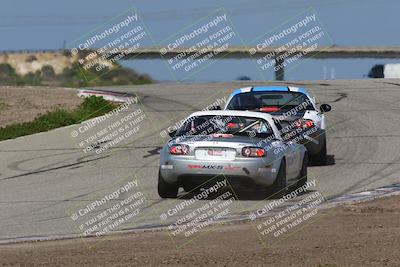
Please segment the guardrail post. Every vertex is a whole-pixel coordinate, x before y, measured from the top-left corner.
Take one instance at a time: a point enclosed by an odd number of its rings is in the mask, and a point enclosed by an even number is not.
[[[278,55],[278,57],[275,57],[275,64],[274,68],[275,76],[275,80],[282,81],[284,80],[284,59]]]

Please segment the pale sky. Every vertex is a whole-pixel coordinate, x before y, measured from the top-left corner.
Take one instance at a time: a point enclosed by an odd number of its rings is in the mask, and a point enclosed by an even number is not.
[[[3,0],[0,12],[0,29],[2,34],[0,50],[47,49],[60,49],[65,41],[70,42],[78,38],[104,22],[130,8],[134,7],[145,24],[155,44],[162,45],[165,39],[217,9],[222,8],[226,11],[244,44],[249,43],[306,9],[312,7],[320,20],[333,43],[340,46],[396,46],[400,44],[398,14],[400,2],[393,0],[378,1],[372,0],[323,0],[284,0],[277,1],[249,0],[245,1],[229,0],[207,0],[197,1],[169,0],[106,1],[102,0],[90,1],[18,0]],[[397,62],[393,60],[309,60],[287,72],[286,79],[322,79],[324,75],[328,77],[332,76],[337,79],[350,78],[362,78],[375,63]],[[194,76],[191,80],[231,80],[243,74],[255,79],[259,79],[254,63],[247,60],[221,60]],[[172,80],[162,60],[137,60],[124,63],[140,72],[148,73],[157,80]]]

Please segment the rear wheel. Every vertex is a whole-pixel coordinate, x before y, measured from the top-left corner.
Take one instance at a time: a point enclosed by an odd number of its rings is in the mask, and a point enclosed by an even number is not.
[[[300,172],[299,179],[297,183],[298,187],[300,187],[306,184],[307,180],[307,175],[308,157],[306,153],[303,158],[302,167],[301,171]]]
[[[272,189],[272,191],[273,197],[278,198],[279,198],[285,195],[287,191],[286,172],[286,163],[284,158],[281,162],[280,167],[278,172],[277,177],[271,189]]]
[[[158,193],[161,198],[177,198],[178,188],[177,184],[171,184],[165,181],[161,174],[161,172],[159,169],[158,180]]]
[[[312,161],[318,165],[326,165],[327,163],[327,153],[326,140],[325,140],[322,148],[320,152],[319,153],[312,156]]]
[[[188,184],[184,184],[186,185],[183,185],[183,189],[187,192],[189,192],[193,191],[196,187],[195,185]]]

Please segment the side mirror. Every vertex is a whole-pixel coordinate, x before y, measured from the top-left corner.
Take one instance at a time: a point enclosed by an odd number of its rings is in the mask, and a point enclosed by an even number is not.
[[[212,110],[221,110],[222,109],[221,106],[213,106],[209,109]]]
[[[173,137],[171,138],[175,137],[175,135],[177,131],[178,130],[174,130],[174,131],[168,133],[170,137]]]
[[[329,112],[331,110],[331,106],[328,104],[321,104],[320,109],[320,110],[322,113],[327,112]]]

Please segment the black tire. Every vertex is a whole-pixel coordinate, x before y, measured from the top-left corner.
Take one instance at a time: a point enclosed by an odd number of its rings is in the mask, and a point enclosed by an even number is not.
[[[272,187],[271,186],[272,192],[271,191],[272,195],[275,198],[279,198],[285,195],[287,191],[286,172],[286,164],[285,159],[282,159],[279,170],[277,176],[277,177]]]
[[[193,191],[196,187],[195,185],[183,185],[183,188],[185,192],[189,192]]]
[[[178,191],[179,187],[175,184],[171,184],[165,181],[162,176],[161,173],[160,169],[159,171],[158,178],[158,193],[161,198],[176,198],[177,196]]]
[[[299,177],[299,179],[297,183],[297,186],[300,187],[306,184],[308,178],[307,177],[307,172],[308,160],[308,156],[306,153],[303,158],[302,167]]]
[[[322,166],[327,164],[327,152],[326,141],[325,141],[321,150],[318,154],[313,155],[312,158],[313,163],[317,164]]]

